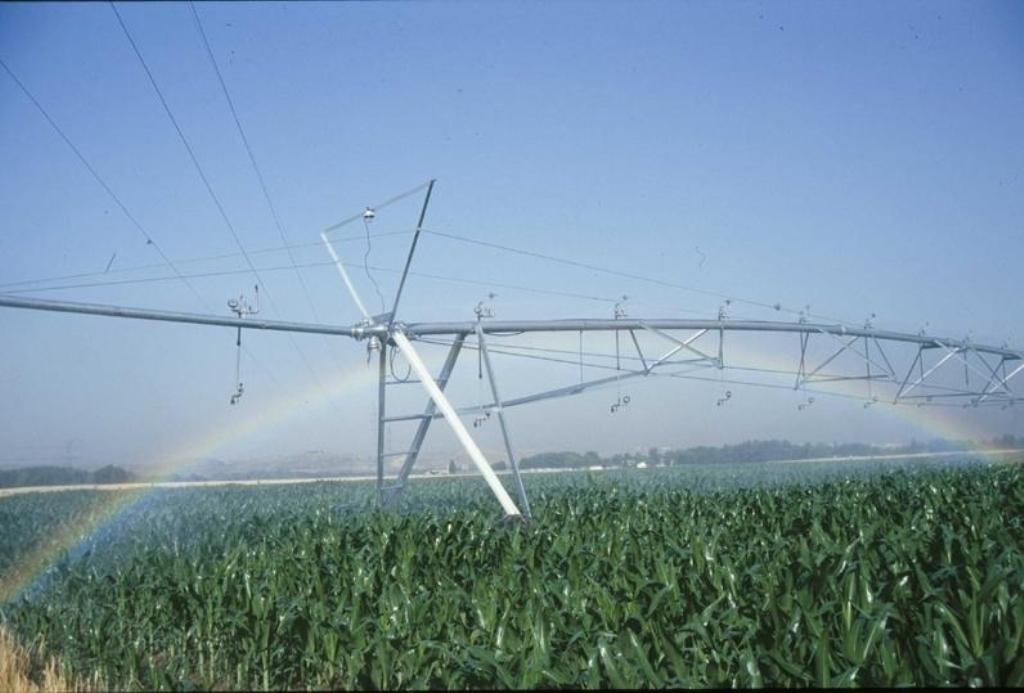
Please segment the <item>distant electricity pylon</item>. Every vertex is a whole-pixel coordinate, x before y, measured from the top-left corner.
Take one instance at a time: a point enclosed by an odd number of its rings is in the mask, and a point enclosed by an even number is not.
[[[862,327],[810,323],[802,313],[798,322],[731,320],[723,305],[716,320],[638,319],[627,315],[624,295],[610,319],[495,320],[489,306],[480,301],[473,321],[408,323],[396,320],[403,290],[421,233],[434,184],[432,180],[325,229],[320,236],[362,319],[349,327],[265,320],[252,317],[258,313],[258,288],[255,308],[242,298],[228,303],[235,317],[182,313],[116,306],[15,297],[0,294],[0,306],[236,328],[239,349],[242,329],[342,336],[366,342],[369,357],[378,357],[377,504],[386,508],[396,505],[418,458],[432,421],[444,418],[498,500],[508,518],[530,517],[530,508],[513,450],[505,411],[510,408],[607,387],[619,388],[624,380],[660,376],[701,379],[693,374],[706,370],[720,373],[727,368],[727,335],[796,335],[789,367],[729,364],[741,373],[789,377],[793,391],[840,382],[862,383],[864,407],[886,400],[894,404],[921,406],[1013,406],[1017,401],[1009,382],[1024,370],[1024,351],[978,344],[969,340],[878,330],[869,319]],[[330,237],[334,231],[359,220],[370,224],[384,206],[425,190],[417,224],[390,311],[370,315]],[[492,352],[516,355],[514,347],[492,348],[488,338],[537,333],[579,333],[580,382],[512,398],[501,398],[491,359]],[[479,357],[479,377],[486,372],[490,393],[488,401],[456,409],[444,392],[463,348],[471,336]],[[423,410],[418,414],[387,415],[388,362],[395,349],[401,352],[429,398]],[[513,500],[463,422],[462,416],[476,416],[475,422],[497,415],[519,503]],[[393,483],[385,484],[385,431],[387,424],[404,421],[418,423],[411,443]],[[616,352],[603,361],[591,361],[590,366],[612,371],[612,375],[584,380],[583,334],[613,332]],[[433,376],[413,345],[413,341],[447,338],[448,352],[438,376]],[[242,393],[240,366],[236,365],[236,402]],[[631,401],[620,392],[612,413]],[[815,403],[810,393],[797,408],[803,410]],[[630,348],[623,354],[619,336],[628,335]],[[717,402],[718,407],[735,397],[730,389]],[[569,359],[549,358],[565,364]]]

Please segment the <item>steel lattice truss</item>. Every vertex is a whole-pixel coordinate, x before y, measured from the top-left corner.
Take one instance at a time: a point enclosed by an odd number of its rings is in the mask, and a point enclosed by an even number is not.
[[[617,304],[614,319],[585,319],[498,321],[478,304],[475,321],[421,323],[396,321],[397,309],[422,226],[433,185],[432,181],[326,229],[320,235],[363,319],[350,327],[267,320],[255,317],[256,310],[231,306],[237,318],[0,295],[0,306],[235,328],[241,330],[264,330],[339,336],[366,342],[368,353],[378,355],[377,503],[391,508],[401,496],[433,420],[444,417],[509,517],[530,516],[530,509],[513,451],[504,411],[509,408],[569,396],[639,378],[723,379],[728,372],[732,384],[760,384],[766,381],[808,393],[830,393],[830,387],[841,386],[845,395],[863,399],[865,407],[880,401],[909,406],[1006,407],[1016,404],[1011,381],[1024,370],[1024,352],[948,338],[880,330],[867,323],[863,327],[797,322],[732,320],[721,310],[717,320],[631,319]],[[427,193],[391,311],[378,315],[369,315],[328,235],[352,221],[372,219],[377,209],[425,188]],[[558,387],[501,398],[491,355],[533,359],[578,367],[579,378]],[[463,418],[493,415],[498,419],[520,506],[515,504],[465,426]],[[469,407],[455,408],[444,393],[463,348],[477,350],[481,378],[486,369],[491,399]],[[386,386],[400,382],[388,369],[395,352],[402,353],[429,398],[422,412],[388,415]],[[385,482],[385,426],[399,422],[414,422],[418,424],[395,480]],[[438,374],[433,376],[413,345],[416,342],[445,345],[448,353]],[[538,346],[536,339],[578,333],[579,350]],[[614,338],[614,352],[606,340],[603,349],[583,351],[584,335],[597,340],[601,332]],[[769,359],[760,346],[775,343]],[[599,377],[584,378],[584,371],[607,373]],[[611,405],[612,414],[629,399]]]
[[[855,381],[875,384],[864,393],[875,401],[888,398],[895,404],[904,403],[953,404],[957,406],[1010,405],[1016,400],[1009,382],[1024,369],[1024,352],[954,339],[838,325],[768,321],[731,321],[723,317],[719,320],[636,319],[525,321],[482,321],[475,323],[416,323],[399,326],[410,337],[489,335],[565,332],[616,332],[628,334],[630,346],[618,354],[617,375],[571,388],[504,402],[505,407],[549,397],[579,392],[582,385],[587,387],[626,377],[646,376],[700,368],[766,370],[756,363],[729,363],[727,334],[795,334],[789,371],[775,365],[772,371],[793,376],[793,389],[832,382]],[[661,352],[640,341],[643,335],[659,337],[666,350]],[[353,328],[355,338],[375,334],[374,330],[357,328]]]
[[[530,512],[513,453],[504,413],[505,409],[576,394],[633,379],[652,377],[711,379],[713,373],[730,373],[730,382],[752,384],[765,377],[788,381],[792,389],[824,394],[836,383],[857,384],[859,396],[866,405],[882,401],[908,406],[1007,407],[1016,403],[1012,382],[1024,369],[1024,352],[943,337],[804,322],[709,320],[639,319],[628,318],[537,321],[504,321],[484,319],[456,322],[407,323],[369,318],[351,326],[336,326],[149,310],[138,308],[0,296],[0,306],[226,327],[340,336],[365,341],[369,351],[379,353],[378,502],[385,507],[395,505],[412,471],[432,420],[444,417],[455,427],[462,417],[497,414],[523,512]],[[502,400],[490,357],[498,354],[606,370],[609,374]],[[490,401],[461,408],[451,407],[443,393],[463,348],[479,350],[490,384]],[[423,412],[389,415],[386,406],[386,386],[395,380],[386,367],[394,349],[399,349],[416,368],[416,381],[428,388],[429,400]],[[598,353],[507,343],[517,337],[560,333],[601,334],[623,336],[621,348]],[[385,483],[384,425],[404,421],[419,422],[399,473],[391,483]],[[416,341],[448,345],[447,356],[437,376],[431,375],[411,345]],[[742,352],[742,340],[788,340],[780,359],[777,348],[770,365]],[[502,504],[510,516],[520,513],[510,499]],[[478,468],[491,470],[477,447]]]

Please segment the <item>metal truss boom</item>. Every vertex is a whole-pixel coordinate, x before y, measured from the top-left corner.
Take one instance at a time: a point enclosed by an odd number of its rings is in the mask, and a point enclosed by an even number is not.
[[[1010,381],[1024,370],[1024,351],[977,344],[970,341],[874,329],[869,321],[862,327],[799,322],[732,320],[722,308],[715,320],[629,318],[621,303],[615,303],[614,319],[494,320],[490,310],[478,304],[476,321],[406,323],[396,318],[436,181],[430,180],[322,230],[320,237],[362,320],[349,326],[289,322],[254,318],[256,310],[239,311],[232,317],[0,295],[2,307],[234,328],[240,348],[242,330],[265,330],[344,337],[367,342],[367,353],[378,352],[377,478],[376,499],[379,508],[397,504],[434,418],[444,418],[509,518],[530,518],[530,508],[513,451],[505,411],[512,407],[569,396],[604,387],[620,387],[625,380],[659,376],[698,378],[698,369],[726,369],[726,334],[798,335],[797,363],[785,369],[730,360],[729,369],[761,377],[796,376],[794,389],[843,381],[863,381],[867,385],[867,406],[879,400],[872,386],[894,390],[893,404],[913,402],[919,406],[950,401],[964,405],[1016,403]],[[414,233],[389,312],[371,316],[330,237],[333,232],[361,220],[370,243],[369,225],[383,209],[425,189]],[[513,338],[521,335],[579,333],[579,381],[505,398],[500,395],[491,355],[527,356],[562,365],[577,363],[550,355],[558,350],[516,345]],[[480,381],[486,369],[491,400],[470,408],[455,408],[444,393],[461,352],[474,346],[478,352]],[[475,413],[474,427],[496,413],[520,506],[515,503],[460,417]],[[405,456],[393,486],[385,487],[387,425],[399,422],[418,422]],[[389,415],[387,411],[387,386],[417,381],[429,397],[421,414]],[[615,354],[588,354],[600,360],[587,365],[605,372],[584,378],[583,334],[604,332],[614,334]],[[449,350],[439,375],[435,379],[412,342],[445,343]],[[417,378],[388,376],[388,363],[400,351]],[[898,376],[887,350],[903,355],[909,350],[914,355],[904,377]],[[636,353],[620,352],[621,332],[627,332]],[[643,350],[651,341],[668,348],[659,355]],[[610,413],[629,403],[631,398],[620,394]],[[821,356],[820,340],[831,347]],[[719,407],[732,396],[726,390]],[[382,310],[387,310],[378,287]],[[800,410],[814,401],[810,396]]]
[[[924,348],[938,348],[967,351],[997,356],[1009,361],[1024,359],[1024,351],[972,343],[966,340],[865,328],[804,322],[620,318],[616,319],[572,319],[504,321],[490,320],[479,324],[484,335],[512,335],[524,333],[659,330],[692,330],[813,334],[870,338],[877,340],[917,344]],[[0,294],[0,307],[6,307],[213,326],[340,336],[361,340],[373,336],[388,337],[388,325],[359,323],[351,326],[343,326],[212,315],[109,305],[22,297]],[[422,323],[395,323],[411,339],[430,336],[471,335],[477,333],[478,321],[455,321]]]
[[[504,411],[512,407],[572,395],[677,368],[724,368],[724,333],[793,334],[799,336],[798,364],[788,373],[797,375],[795,388],[844,380],[864,380],[868,388],[868,404],[878,400],[871,390],[872,383],[886,383],[895,389],[893,403],[939,404],[952,401],[971,407],[981,404],[1013,405],[1017,399],[1009,382],[1024,371],[1024,352],[1006,347],[977,344],[964,340],[859,327],[799,322],[737,320],[641,319],[621,316],[611,319],[505,320],[405,323],[393,320],[393,313],[365,318],[355,325],[342,326],[199,314],[110,305],[40,299],[0,294],[0,307],[4,307],[233,328],[327,335],[370,341],[368,346],[379,347],[378,468],[377,503],[384,507],[394,506],[416,461],[431,420],[444,417],[509,517],[521,517],[519,510],[459,417],[475,413],[497,414],[521,506],[529,518],[530,510],[511,446]],[[487,337],[501,338],[532,334],[579,332],[581,341],[580,382],[505,399],[499,396],[490,354],[511,352],[489,346]],[[489,380],[492,402],[459,409],[452,406],[443,392],[460,352],[473,335]],[[386,353],[396,348],[404,354],[430,398],[422,414],[388,416],[385,409]],[[617,348],[613,365],[614,375],[582,379],[582,333],[628,331],[637,354],[621,359]],[[384,487],[384,425],[401,421],[420,421],[395,484],[389,489]],[[411,343],[419,339],[430,342],[432,338],[451,338],[451,349],[437,380],[431,374]],[[898,344],[913,350],[913,357],[904,377],[898,376],[886,348]],[[660,357],[644,356],[638,334],[668,342],[669,349]],[[815,365],[809,364],[809,345],[814,337],[824,338],[833,349]],[[937,381],[955,365],[962,366],[959,385]],[[842,359],[854,360],[854,369],[836,372]],[[931,366],[925,366],[928,354],[938,354]],[[685,373],[666,373],[686,377]]]

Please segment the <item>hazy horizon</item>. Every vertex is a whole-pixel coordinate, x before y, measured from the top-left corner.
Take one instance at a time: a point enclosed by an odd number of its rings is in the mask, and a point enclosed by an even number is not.
[[[0,3],[0,206],[0,294],[234,317],[228,300],[254,301],[258,283],[260,319],[352,326],[361,319],[318,234],[353,215],[336,239],[354,284],[371,314],[390,306],[423,202],[422,190],[389,206],[380,202],[437,179],[398,315],[404,322],[470,320],[482,300],[498,319],[612,318],[618,309],[635,318],[798,320],[934,335],[1020,350],[1024,345],[1021,267],[1024,235],[1024,5],[1007,2],[866,3],[795,2],[393,3]],[[166,470],[196,459],[240,460],[315,451],[371,457],[376,453],[376,361],[368,363],[365,341],[246,330],[238,359],[235,330],[0,308],[0,464],[64,459]],[[899,406],[846,383],[793,389],[797,335],[727,336],[726,366],[753,370],[701,370],[688,379],[637,378],[571,397],[508,410],[511,441],[517,456],[568,449],[613,453],[761,440],[888,443],[1024,435],[1021,407]],[[610,373],[574,365],[587,352],[615,354],[612,334],[493,337],[492,344],[561,358],[562,363],[495,355],[501,396],[509,398]],[[456,407],[482,406],[491,394],[472,349],[465,350],[449,388]],[[431,431],[422,455],[431,459],[454,455],[459,445],[440,421]],[[425,399],[417,387],[389,389],[389,413],[421,412]],[[496,420],[469,429],[489,455],[506,456]],[[388,455],[403,451],[414,427],[394,423],[384,442]],[[446,346],[415,342],[433,372],[440,369]],[[895,357],[901,377],[912,361]],[[230,405],[240,379],[245,395]],[[358,215],[380,205],[371,222]]]

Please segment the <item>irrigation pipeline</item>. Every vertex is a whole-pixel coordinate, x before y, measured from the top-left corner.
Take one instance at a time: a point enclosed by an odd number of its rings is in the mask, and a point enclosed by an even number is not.
[[[965,349],[1010,360],[1024,360],[1024,351],[973,343],[960,339],[847,326],[801,322],[618,318],[614,319],[579,319],[500,321],[491,320],[479,325],[485,334],[544,332],[565,332],[653,330],[716,330],[833,335],[843,337],[859,337],[916,344],[926,348]],[[20,297],[0,294],[0,307],[4,307],[216,326],[301,333],[343,336],[359,340],[374,336],[388,337],[388,325],[369,322],[348,326],[331,325],[209,315],[109,305]],[[399,329],[410,338],[449,335],[468,335],[476,332],[479,323],[475,321],[395,323],[393,329]]]

